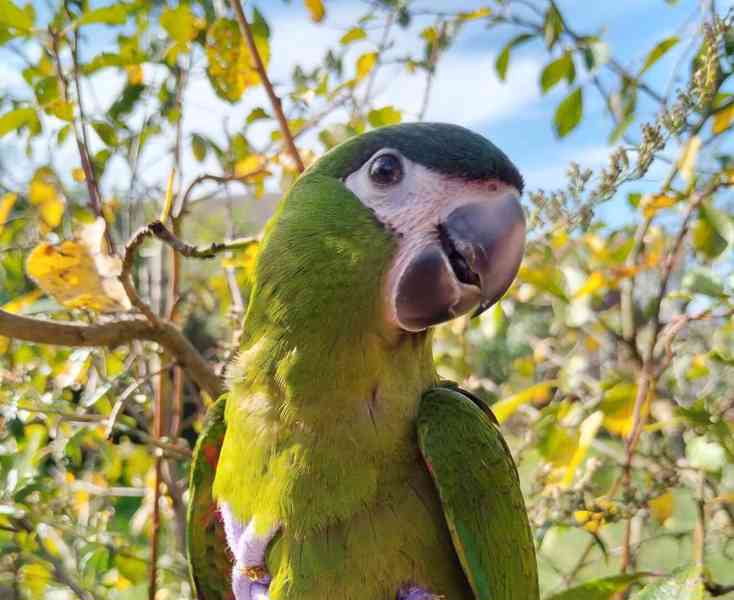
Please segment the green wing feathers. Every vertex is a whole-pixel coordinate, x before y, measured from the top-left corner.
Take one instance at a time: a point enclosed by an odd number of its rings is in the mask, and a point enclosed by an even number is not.
[[[421,451],[438,490],[448,527],[459,559],[477,600],[538,600],[539,596],[535,550],[517,472],[509,450],[498,428],[475,402],[456,388],[442,387],[431,388],[422,398],[418,418],[418,438]]]
[[[212,495],[212,487],[225,431],[224,411],[227,397],[223,396],[209,409],[204,428],[197,441],[194,451],[191,469],[189,489],[190,498],[187,519],[187,538],[191,578],[198,600],[233,600],[234,596],[231,590],[231,576],[232,562],[226,542],[224,530],[215,500]]]

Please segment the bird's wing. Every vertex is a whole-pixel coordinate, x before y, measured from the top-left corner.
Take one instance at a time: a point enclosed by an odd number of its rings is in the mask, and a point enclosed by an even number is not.
[[[231,582],[232,558],[226,542],[222,518],[212,494],[212,487],[226,427],[224,417],[226,396],[222,396],[208,411],[204,428],[201,433],[195,446],[191,468],[189,487],[189,505],[187,517],[187,538],[190,574],[197,598],[201,600],[231,600],[233,596]]]
[[[515,464],[499,429],[484,404],[453,385],[443,383],[425,393],[421,401],[417,424],[419,447],[436,486],[453,543],[463,569],[477,600],[539,600],[535,550]]]

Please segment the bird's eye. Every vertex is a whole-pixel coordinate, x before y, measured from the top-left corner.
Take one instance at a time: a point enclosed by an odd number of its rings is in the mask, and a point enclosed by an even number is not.
[[[403,171],[401,162],[399,158],[392,154],[384,154],[377,157],[370,166],[369,173],[370,179],[375,183],[382,186],[394,185],[400,182],[403,176]]]

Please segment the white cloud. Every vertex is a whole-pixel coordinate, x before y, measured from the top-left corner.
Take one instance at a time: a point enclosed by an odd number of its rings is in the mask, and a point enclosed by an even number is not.
[[[539,95],[537,81],[541,63],[529,57],[516,60],[509,71],[507,81],[501,82],[496,76],[493,55],[487,54],[479,56],[475,54],[455,51],[448,54],[438,66],[426,115],[428,120],[455,122],[469,127],[491,124],[516,114],[537,99]],[[384,91],[383,99],[404,108],[413,116],[419,112],[425,86],[425,77],[412,76],[396,77],[396,82]]]
[[[524,175],[527,189],[532,190],[539,189],[552,190],[565,187],[567,167],[572,161],[578,164],[583,168],[590,168],[595,170],[607,164],[609,154],[612,152],[613,148],[606,145],[588,145],[574,148],[567,152],[555,153],[552,158],[551,166],[546,166],[526,169]]]

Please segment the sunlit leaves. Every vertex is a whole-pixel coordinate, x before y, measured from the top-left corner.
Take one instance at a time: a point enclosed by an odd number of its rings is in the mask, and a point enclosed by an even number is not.
[[[533,402],[542,402],[547,400],[550,395],[552,388],[558,385],[558,380],[552,380],[533,385],[512,395],[502,399],[492,405],[491,409],[498,421],[502,423],[524,405]]]
[[[554,125],[557,135],[562,138],[566,136],[577,127],[581,120],[583,112],[583,89],[579,86],[567,96],[557,107],[554,117]]]
[[[604,416],[601,411],[596,411],[584,419],[579,428],[579,435],[578,444],[568,464],[562,483],[563,486],[568,487],[572,484],[577,470],[586,457],[593,442],[603,422]]]
[[[709,202],[703,202],[699,209],[698,218],[695,222],[692,229],[692,239],[694,247],[705,256],[710,259],[715,259],[734,244],[734,219],[727,214],[717,209]]]
[[[0,25],[7,27],[20,33],[28,33],[32,29],[34,24],[33,13],[19,8],[12,0],[0,0]]]
[[[503,48],[498,55],[495,62],[495,68],[498,76],[501,81],[505,81],[509,64],[511,51],[516,47],[532,39],[531,34],[521,34],[510,40]]]
[[[322,21],[324,18],[326,13],[323,0],[304,0],[305,7],[306,7],[309,13],[311,20],[317,23]]]
[[[52,229],[56,228],[60,223],[64,213],[65,202],[59,187],[58,181],[49,167],[41,167],[34,174],[31,180],[29,188],[28,195],[31,204],[38,208],[40,218],[47,228]]]
[[[548,64],[541,73],[541,89],[545,94],[564,78],[570,85],[574,82],[576,74],[575,68],[572,56],[570,52],[565,52],[562,56]]]
[[[457,19],[461,21],[470,21],[484,18],[490,16],[492,13],[492,9],[488,7],[482,7],[472,10],[459,12],[457,15]]]
[[[553,47],[559,39],[563,29],[563,20],[554,3],[551,3],[546,11],[543,28],[546,45],[549,49]]]
[[[640,73],[641,75],[648,70],[668,52],[672,48],[679,42],[679,37],[673,36],[661,40],[647,55]]]
[[[197,161],[201,162],[206,159],[207,151],[207,147],[205,139],[201,135],[197,134],[193,134],[191,140],[191,144],[192,152]]]
[[[393,106],[386,106],[379,109],[374,109],[369,112],[367,116],[369,122],[372,127],[378,127],[396,124],[401,122],[402,114],[398,109]]]
[[[714,115],[712,123],[712,130],[714,134],[719,134],[724,132],[731,124],[734,119],[734,101],[730,101],[726,106],[719,109]]]
[[[6,113],[0,116],[0,137],[1,137],[11,132],[16,131],[25,126],[27,126],[32,133],[38,133],[40,130],[40,124],[36,112],[33,108],[17,108]]]
[[[200,30],[205,26],[205,22],[194,14],[188,4],[180,4],[175,8],[165,7],[162,12],[160,18],[160,24],[174,42],[168,51],[166,57],[169,62],[173,62],[180,53],[188,50],[189,45],[197,36]]]
[[[659,524],[663,524],[672,516],[673,512],[674,497],[671,490],[667,490],[666,492],[649,500],[648,505],[651,515]]]
[[[641,201],[641,207],[643,211],[643,215],[647,218],[651,218],[655,216],[657,212],[663,209],[668,208],[676,204],[680,200],[676,196],[668,194],[661,194],[659,195],[651,195],[643,197]]]
[[[356,79],[361,80],[371,73],[377,63],[377,52],[369,52],[361,55],[357,59],[355,68],[356,70]]]
[[[27,259],[26,267],[28,275],[47,293],[68,307],[86,308],[101,312],[125,310],[130,307],[128,298],[118,278],[121,271],[121,262],[119,258],[109,255],[104,242],[105,222],[99,218],[93,223],[81,227],[77,239],[64,241],[57,245],[44,242],[35,247]]]
[[[240,99],[247,89],[260,83],[260,78],[257,72],[254,60],[236,22],[228,19],[218,19],[208,29],[206,39],[206,52],[208,60],[207,73],[213,88],[220,97],[230,102],[235,102]],[[270,54],[268,38],[269,31],[260,16],[262,26],[252,28],[256,47],[264,65],[268,65]]]
[[[353,27],[346,32],[340,39],[340,43],[343,45],[347,45],[353,43],[357,41],[366,39],[367,35],[365,31],[362,27]]]
[[[132,7],[122,3],[117,3],[111,5],[85,10],[77,21],[77,25],[101,24],[112,25],[122,25],[126,23],[128,18],[129,13]]]
[[[638,387],[636,383],[626,382],[619,382],[605,390],[600,408],[604,414],[603,425],[609,431],[618,435],[627,437],[631,432],[634,426],[635,407]],[[649,412],[653,394],[651,390],[646,398],[642,400],[640,408],[641,418],[646,419]]]
[[[8,192],[0,196],[0,233],[1,235],[5,224],[8,220],[15,204],[17,199],[17,193]]]

